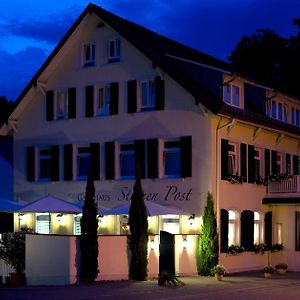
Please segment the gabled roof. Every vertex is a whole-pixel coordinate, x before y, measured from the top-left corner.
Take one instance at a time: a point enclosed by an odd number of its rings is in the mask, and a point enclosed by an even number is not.
[[[85,17],[89,14],[95,14],[132,44],[152,61],[154,67],[156,66],[160,68],[170,76],[194,96],[197,102],[201,102],[212,112],[217,113],[222,105],[221,99],[202,86],[201,81],[195,75],[195,69],[197,64],[212,67],[221,70],[229,71],[231,67],[227,63],[206,54],[200,52],[163,36],[147,29],[130,21],[124,19],[107,11],[100,7],[90,3],[81,14],[66,34],[33,77],[17,99],[16,102],[19,104],[31,88],[36,85],[40,76],[58,53]]]

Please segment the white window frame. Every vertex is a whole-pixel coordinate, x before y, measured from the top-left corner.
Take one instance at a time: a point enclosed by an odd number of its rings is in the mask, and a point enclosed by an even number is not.
[[[69,99],[68,90],[63,89],[61,90],[57,90],[55,93],[55,116],[56,120],[59,120],[68,119],[69,114],[68,107]],[[60,103],[62,95],[63,97],[64,95],[62,102],[63,106],[61,111],[59,111],[60,107]]]
[[[162,141],[162,152],[161,159],[162,173],[162,177],[167,178],[180,178],[181,174],[180,167],[180,154],[181,156],[180,150],[181,152],[180,145],[180,140],[178,139],[167,139]],[[178,161],[179,173],[177,174],[166,174],[166,157],[168,154],[172,154],[173,153],[178,153]],[[172,143],[178,143],[178,146],[176,147],[167,147],[166,144],[171,142]]]
[[[135,161],[136,157],[135,156],[135,152],[134,143],[132,142],[125,142],[119,144],[119,178],[127,180],[128,179],[134,179],[135,177]],[[122,166],[123,156],[125,157],[129,157],[129,156],[133,157],[133,164],[134,174],[130,175],[122,175]],[[133,148],[131,149],[125,149],[123,148],[128,147]]]
[[[229,147],[233,147],[234,149],[233,151],[228,149],[228,174],[231,175],[239,175],[239,167],[238,163],[239,159],[238,154],[238,145],[237,143],[229,142],[228,145]],[[232,164],[232,167],[231,165],[232,170],[232,174],[230,174],[230,170],[229,166],[231,160]]]
[[[255,172],[256,180],[259,177],[263,177],[264,170],[263,169],[263,149],[255,147],[254,149],[255,153],[254,157],[255,163]],[[257,174],[257,168],[256,170],[257,163],[259,167],[259,174]],[[258,160],[258,163],[257,162]]]
[[[242,91],[240,86],[236,84],[232,83],[228,83],[223,86],[223,101],[228,104],[232,106],[239,107],[239,108],[242,107],[242,101],[241,99]],[[238,92],[238,98],[237,96],[238,103],[235,103],[235,97],[234,97],[236,89]],[[228,97],[228,98],[226,97],[227,95]],[[227,92],[228,90],[228,94]]]
[[[119,37],[115,37],[108,40],[108,50],[107,48],[108,54],[108,61],[109,63],[120,62],[121,58],[121,40]]]
[[[96,62],[96,44],[93,42],[86,42],[88,43],[84,43],[82,47],[82,63],[83,67],[90,67],[95,66]],[[85,58],[87,57],[87,50],[89,46],[89,59]]]
[[[77,146],[76,157],[76,179],[79,180],[86,180],[88,176],[88,174],[86,175],[81,175],[79,174],[80,166],[80,160],[82,159],[89,158],[91,162],[91,156],[90,145],[79,145]],[[80,153],[80,149],[85,149],[83,148],[87,148],[89,149],[89,153]]]
[[[73,227],[73,231],[74,235],[80,235],[81,233],[81,223],[82,213],[80,213],[75,215],[74,214]]]
[[[233,210],[228,210],[228,247],[232,245],[240,245],[240,215],[237,211]]]
[[[254,211],[254,244],[258,244],[263,243],[264,239],[263,232],[263,214],[257,211]]]
[[[49,177],[42,177],[41,174],[41,160],[49,160],[51,165],[51,151],[50,147],[40,147],[36,148],[37,155],[37,159],[38,165],[37,163],[38,173],[38,181],[51,181],[51,170],[50,168],[50,173]],[[48,154],[41,154],[42,151],[47,151],[50,153]]]
[[[274,119],[287,123],[289,119],[289,113],[288,104],[287,104],[282,101],[275,99],[273,99],[266,102],[266,115]],[[281,106],[281,110],[280,108]]]
[[[35,229],[36,233],[43,234],[50,234],[51,232],[51,217],[49,213],[36,213],[35,215],[36,227],[35,225],[36,231]],[[39,218],[45,219],[49,219],[47,220],[39,220]]]
[[[291,110],[291,124],[297,127],[300,127],[300,110],[294,107],[292,107]]]
[[[284,160],[284,156],[283,153],[277,152],[276,163],[276,174],[280,174],[283,173]],[[279,172],[278,170],[279,167]]]
[[[155,109],[156,93],[155,81],[154,79],[151,79],[147,80],[141,80],[139,83],[139,97],[140,101],[139,106],[140,104],[140,111],[146,111],[153,110]],[[145,86],[145,94],[144,91],[143,86],[144,88]]]
[[[102,85],[98,85],[94,87],[94,107],[95,115],[98,116],[105,116],[109,115],[110,111],[110,98],[111,100],[110,93],[110,84],[104,84]],[[100,90],[104,91],[103,92],[103,104],[101,108],[100,104]]]

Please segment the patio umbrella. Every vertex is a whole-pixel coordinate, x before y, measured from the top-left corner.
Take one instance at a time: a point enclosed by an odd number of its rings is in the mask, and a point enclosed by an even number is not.
[[[23,206],[20,204],[14,201],[10,201],[10,200],[4,198],[0,198],[0,211],[3,212],[12,212],[19,211]]]
[[[80,213],[82,210],[77,204],[69,202],[53,196],[52,195],[48,195],[48,196],[42,198],[34,201],[26,205],[18,211],[23,212],[46,212],[73,213]]]
[[[170,215],[188,215],[188,214],[177,208],[169,206],[161,205],[153,202],[145,201],[145,204],[148,216]],[[103,215],[128,215],[131,203],[132,202],[128,202],[128,203],[118,206],[108,210],[100,210],[99,213]]]

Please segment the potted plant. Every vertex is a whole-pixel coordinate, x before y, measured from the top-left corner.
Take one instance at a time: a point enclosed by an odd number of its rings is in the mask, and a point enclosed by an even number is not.
[[[217,280],[220,281],[222,280],[224,275],[225,275],[225,267],[221,265],[217,264],[219,265],[214,266],[211,270],[211,274],[214,275]]]
[[[269,279],[271,278],[273,273],[274,273],[274,268],[270,265],[265,266],[264,269],[263,267],[264,277]]]
[[[2,240],[0,240],[0,258],[7,262],[9,264],[15,269],[15,273],[11,273],[9,281],[10,281],[11,285],[19,285],[25,283],[25,272],[24,274],[25,268],[25,232],[15,232],[13,233],[2,233]]]
[[[280,263],[276,265],[275,266],[276,273],[281,274],[279,275],[283,275],[287,272],[288,266],[288,265],[284,263]]]

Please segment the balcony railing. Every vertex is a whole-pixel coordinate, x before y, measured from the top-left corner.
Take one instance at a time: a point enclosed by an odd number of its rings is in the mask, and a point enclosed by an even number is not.
[[[295,175],[291,177],[292,178],[277,180],[268,180],[268,192],[269,194],[278,193],[300,193],[300,175]]]

